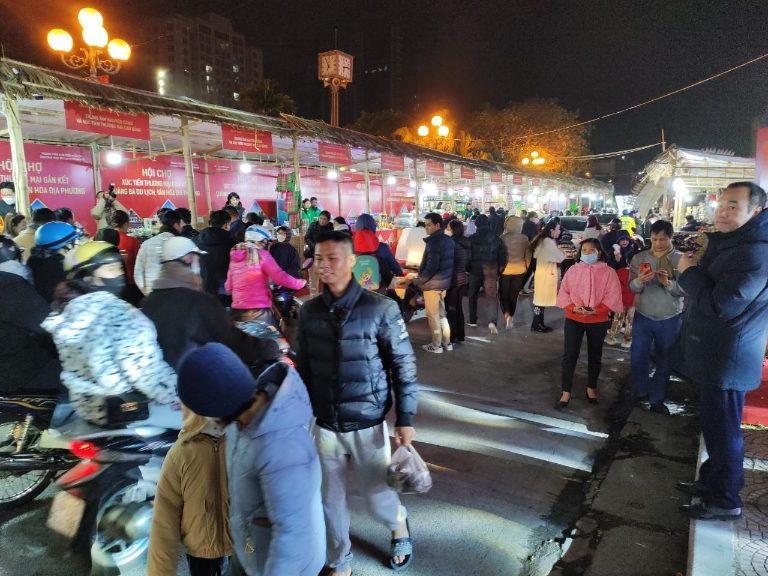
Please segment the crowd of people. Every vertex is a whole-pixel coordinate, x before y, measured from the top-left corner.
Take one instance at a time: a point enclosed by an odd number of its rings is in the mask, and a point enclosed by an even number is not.
[[[158,232],[141,243],[129,233],[129,216],[111,191],[100,192],[91,213],[99,233],[90,241],[69,210],[35,209],[29,225],[15,214],[0,241],[0,284],[6,304],[0,317],[9,386],[22,390],[66,388],[51,425],[79,418],[96,425],[113,425],[118,418],[109,399],[135,393],[152,408],[182,406],[183,422],[179,439],[165,460],[156,496],[149,556],[149,574],[175,574],[178,542],[183,542],[192,575],[224,574],[231,556],[248,575],[313,575],[327,567],[333,576],[351,575],[349,471],[370,515],[390,532],[390,565],[397,571],[409,566],[414,554],[408,511],[385,479],[392,451],[385,416],[395,407],[395,445],[411,446],[417,403],[416,360],[398,302],[380,295],[403,270],[389,248],[376,237],[376,219],[363,213],[353,226],[319,208],[315,197],[302,203],[307,226],[302,260],[291,242],[291,230],[245,212],[236,193],[208,216],[208,226],[197,232],[186,209],[158,211]],[[637,402],[658,413],[670,414],[664,402],[673,367],[690,376],[701,388],[702,431],[709,455],[698,481],[679,488],[703,500],[682,510],[695,518],[735,518],[742,512],[738,493],[743,484],[741,420],[745,392],[758,386],[768,323],[768,216],[765,192],[755,184],[733,183],[721,195],[714,232],[703,255],[683,254],[672,247],[673,225],[656,218],[647,229],[651,247],[644,249],[619,218],[604,231],[592,217],[572,260],[557,242],[564,231],[559,216],[551,214],[542,227],[536,212],[514,215],[490,208],[488,216],[468,207],[463,214],[425,214],[424,252],[414,283],[423,294],[431,341],[422,348],[429,353],[451,352],[479,322],[479,298],[484,292],[487,329],[495,336],[500,314],[506,329],[512,328],[521,293],[533,290],[533,332],[548,333],[544,309],[555,306],[565,310],[560,411],[570,404],[575,370],[585,335],[588,355],[587,402],[595,404],[605,342],[629,348]],[[272,311],[272,285],[295,291],[307,285],[315,296],[302,305],[297,326],[295,370],[286,364],[275,340],[251,335],[242,325],[255,321],[279,328]],[[380,289],[366,289],[352,272],[361,255],[376,260]],[[10,184],[0,185],[4,205],[10,205]],[[465,320],[463,299],[468,296],[469,317]],[[302,268],[310,268],[308,283],[302,278]]]

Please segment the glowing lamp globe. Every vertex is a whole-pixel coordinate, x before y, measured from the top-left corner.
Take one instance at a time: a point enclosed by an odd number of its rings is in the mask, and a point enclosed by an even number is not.
[[[48,34],[47,38],[49,45],[53,50],[67,53],[73,49],[73,39],[69,33],[62,29],[52,29]]]
[[[539,153],[535,151],[532,151],[530,155],[531,157],[536,158],[539,156]]]
[[[388,185],[392,185],[396,184],[396,178],[393,176],[389,176],[387,179],[387,183]]]
[[[424,137],[428,135],[429,131],[428,127],[426,126],[420,126],[417,131],[418,135]]]
[[[465,194],[469,194],[470,192],[470,188],[468,186],[464,186],[462,190]]]
[[[108,41],[108,35],[106,30],[102,27],[91,27],[83,29],[83,39],[89,46],[94,47],[102,48],[106,46]]]
[[[327,173],[327,178],[331,180],[337,180],[338,178],[338,173],[334,170],[328,170]]]
[[[127,42],[121,39],[112,39],[108,45],[108,52],[111,58],[120,61],[126,61],[130,58],[131,52],[131,47]]]
[[[108,165],[118,165],[122,163],[122,155],[120,151],[116,150],[110,150],[107,154],[106,158]]]
[[[529,164],[530,163],[530,159],[526,157],[522,159],[522,164],[525,165]]]
[[[432,125],[438,127],[436,126],[441,126],[443,121],[442,117],[438,115],[435,115],[431,120]]]
[[[438,135],[442,137],[445,137],[449,135],[449,130],[448,126],[443,125],[438,128]]]
[[[104,23],[102,15],[95,9],[91,8],[82,8],[78,15],[78,21],[83,28],[102,28]]]

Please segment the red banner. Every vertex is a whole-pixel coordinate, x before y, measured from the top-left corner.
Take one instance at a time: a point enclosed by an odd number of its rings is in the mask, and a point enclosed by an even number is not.
[[[91,235],[96,233],[96,223],[90,215],[90,210],[96,204],[91,152],[89,148],[84,148],[48,145],[25,143],[24,148],[26,158],[30,195],[31,211],[40,208],[48,208],[53,210],[57,208],[66,207],[72,210],[76,221],[84,226]],[[10,145],[8,141],[0,141],[0,181],[12,180],[12,165]]]
[[[106,189],[109,183],[114,183],[118,201],[133,215],[141,219],[153,217],[161,207],[177,208],[182,207],[189,207],[186,188],[186,174],[183,156],[159,156],[153,159],[145,159],[113,166],[107,164],[104,157],[107,151],[102,151],[102,159],[100,172],[102,185]],[[193,158],[194,183],[196,200],[199,214],[205,214],[207,206],[205,195],[205,176],[203,170],[203,162],[201,158]]]
[[[351,158],[351,152],[349,146],[324,142],[318,142],[318,146],[319,160],[322,162],[344,165],[348,165],[352,163]]]
[[[395,184],[391,185],[388,184],[385,188],[383,211],[387,213],[389,216],[394,217],[404,212],[409,212],[413,209],[415,201],[416,189],[411,187],[408,179],[403,178],[399,178]]]
[[[401,157],[394,156],[383,154],[381,156],[381,169],[383,170],[396,171],[401,172],[405,171],[405,159]]]
[[[250,212],[263,213],[269,216],[274,215],[277,198],[276,186],[278,173],[278,168],[271,166],[266,167],[253,165],[251,173],[244,173],[239,170],[239,162],[233,162],[225,160],[212,160],[207,162],[208,180],[210,187],[211,209],[216,210],[222,209],[226,204],[227,196],[233,192],[238,194],[246,213]],[[198,212],[202,214],[207,211],[207,200],[199,200],[198,207]]]
[[[490,181],[493,183],[502,183],[503,181],[502,174],[499,172],[492,172],[491,175]]]
[[[535,178],[537,179],[532,179],[531,184],[533,186],[540,186],[540,179]]]
[[[268,132],[224,124],[221,126],[222,134],[223,149],[258,153],[265,154],[274,154],[273,147],[272,134]]]
[[[756,151],[755,180],[759,185],[765,189],[768,187],[768,127],[762,126],[757,130]]]
[[[522,185],[523,183],[523,176],[521,175],[516,175],[513,175],[513,185]]]
[[[71,130],[75,130],[145,140],[150,140],[149,116],[145,114],[133,114],[113,112],[96,108],[91,108],[72,101],[64,101],[66,127]]]
[[[444,164],[427,160],[426,163],[426,167],[425,169],[427,177],[440,177],[444,176]]]
[[[472,169],[464,167],[460,167],[460,177],[463,179],[471,180],[475,180],[475,171]]]
[[[549,189],[554,189],[555,187],[554,181],[550,180],[547,180],[546,183],[546,187]]]

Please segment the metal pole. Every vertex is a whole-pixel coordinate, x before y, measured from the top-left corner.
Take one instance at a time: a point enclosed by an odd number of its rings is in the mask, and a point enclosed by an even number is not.
[[[665,131],[664,130],[662,127],[661,133],[662,147],[662,151],[666,151]]]
[[[208,164],[208,159],[207,154],[203,156],[204,166],[205,182],[206,186],[207,196],[208,214],[213,211],[212,205],[211,192],[209,173]]]
[[[98,192],[102,190],[101,184],[100,167],[101,169],[100,160],[100,149],[99,144],[95,142],[90,145],[92,157],[93,175],[95,191]]]
[[[484,177],[485,173],[481,172],[481,214],[484,214],[486,207],[485,196],[484,181],[485,183]]]
[[[194,228],[197,228],[198,223],[197,216],[197,212],[194,183],[194,178],[192,158],[191,145],[189,135],[189,130],[187,118],[182,116],[181,121],[182,144],[185,167],[187,195],[188,199],[192,222],[191,223]]]
[[[303,259],[304,241],[304,234],[302,216],[302,211],[300,177],[300,167],[298,149],[298,139],[295,135],[292,139],[293,141],[293,155],[294,177],[295,188],[294,199],[298,208],[298,216],[297,220],[299,233],[299,244],[301,253],[300,255]]]
[[[3,101],[3,111],[6,118],[12,158],[12,178],[16,189],[17,211],[31,218],[29,196],[30,192],[25,155],[18,104],[14,98],[5,95]]]
[[[418,223],[420,214],[420,190],[418,176],[418,167],[416,159],[412,159],[414,171],[415,195],[415,217],[416,223]]]
[[[366,149],[365,154],[365,171],[364,175],[365,179],[365,212],[370,214],[371,210],[370,205],[370,184],[369,161],[369,153]],[[382,208],[383,211],[383,205]]]
[[[338,212],[337,216],[341,216],[343,215],[342,210],[342,195],[341,191],[340,182],[341,176],[339,176],[337,171],[337,181],[336,179],[337,187],[338,210]]]

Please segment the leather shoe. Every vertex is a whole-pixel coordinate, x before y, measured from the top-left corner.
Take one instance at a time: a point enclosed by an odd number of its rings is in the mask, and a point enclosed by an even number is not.
[[[695,482],[678,482],[675,486],[678,490],[691,497],[701,498],[706,494],[706,490],[702,482],[697,481]]]
[[[657,402],[659,403],[652,404],[650,409],[654,412],[663,415],[670,415],[670,412],[667,406],[662,402]]]
[[[709,506],[702,502],[698,503],[689,505],[683,505],[679,507],[680,511],[691,518],[701,520],[736,520],[740,518],[742,514],[742,508],[725,509]]]

